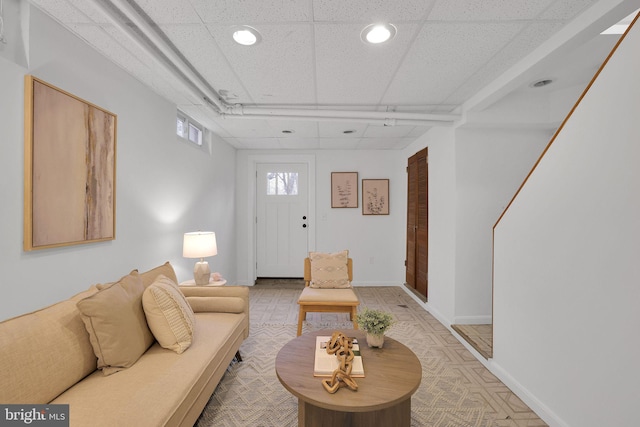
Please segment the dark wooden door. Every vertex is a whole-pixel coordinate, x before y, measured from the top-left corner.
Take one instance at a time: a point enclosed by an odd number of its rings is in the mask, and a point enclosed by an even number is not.
[[[407,229],[406,238],[407,244],[406,263],[406,283],[421,296],[428,297],[428,282],[427,277],[428,257],[428,157],[427,147],[409,158],[407,167],[408,179],[407,202]]]

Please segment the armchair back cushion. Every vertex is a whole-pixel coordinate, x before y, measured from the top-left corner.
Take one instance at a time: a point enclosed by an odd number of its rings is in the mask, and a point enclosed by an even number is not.
[[[348,265],[349,263],[348,250],[333,253],[309,252],[310,270],[310,282],[309,286],[313,288],[351,288]]]

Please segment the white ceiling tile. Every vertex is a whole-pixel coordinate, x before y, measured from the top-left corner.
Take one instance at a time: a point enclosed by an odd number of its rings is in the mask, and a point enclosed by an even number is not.
[[[190,0],[197,13],[205,23],[216,23],[221,22],[237,24],[247,24],[265,22],[281,22],[308,21],[312,20],[311,0],[244,0],[240,1],[218,0]]]
[[[551,99],[565,88],[572,88],[585,79],[608,53],[607,43],[586,46],[604,20],[590,17],[591,27],[570,38],[570,31],[558,32],[565,25],[581,26],[580,14],[597,2],[602,17],[611,17],[619,11],[637,9],[637,0],[455,0],[134,0],[135,6],[163,30],[169,40],[211,87],[230,103],[273,108],[350,109],[357,111],[384,111],[391,107],[401,111],[442,112],[459,111],[461,105],[490,82],[500,85],[499,77],[509,70],[519,73],[517,79],[521,81],[530,76],[557,77],[556,83],[548,89]],[[217,116],[187,87],[187,83],[152,58],[153,49],[142,49],[93,6],[100,0],[30,0],[35,6],[44,10],[152,90],[171,101],[236,147],[251,149],[402,149],[425,132],[429,127],[381,127],[363,122],[330,121],[259,120]],[[360,39],[361,28],[377,20],[395,23],[398,35],[386,44],[375,46],[364,44]],[[232,29],[242,24],[254,26],[262,35],[262,42],[253,47],[238,46],[231,39]],[[526,70],[512,68],[543,43],[554,52]],[[283,128],[294,129],[294,134],[282,135]],[[510,79],[496,94],[512,86]],[[349,129],[356,130],[349,137],[342,132]],[[530,93],[519,87],[525,97]]]
[[[512,20],[533,19],[547,8],[554,0],[471,0],[457,0],[455,1],[438,1],[429,16],[428,20],[461,21],[479,21]]]
[[[88,17],[92,22],[102,24],[108,24],[112,22],[104,15],[104,13],[96,9],[94,5],[86,0],[68,0],[71,4],[75,6],[78,10]]]
[[[598,1],[599,0],[573,0],[569,1],[558,1],[552,2],[550,6],[538,17],[541,19],[554,19],[567,20],[571,19],[584,10]]]
[[[319,138],[319,148],[326,150],[339,150],[343,149],[346,150],[350,150],[357,149],[360,139],[361,138]]]
[[[165,25],[160,27],[171,41],[190,62],[193,67],[208,81],[209,85],[230,103],[249,103],[253,101],[249,96],[217,45],[207,28],[202,25]]]
[[[420,137],[432,128],[432,126],[415,126],[411,132],[406,135],[407,138],[414,139]]]
[[[357,148],[367,150],[365,149],[388,150],[395,150],[404,148],[410,144],[416,138],[362,138],[359,143]]]
[[[399,125],[393,126],[389,126],[369,125],[366,130],[364,134],[365,139],[373,137],[393,138],[404,137],[411,133],[415,126],[405,126]]]
[[[530,52],[562,27],[562,23],[558,22],[535,22],[530,24],[524,29],[489,61],[481,67],[479,67],[473,75],[453,92],[449,95],[445,102],[452,103],[461,103],[473,96],[478,90],[499,77],[502,71],[514,65]]]
[[[395,38],[381,45],[366,45],[360,38],[361,24],[324,24],[315,26],[317,83],[318,102],[322,104],[378,104],[410,44],[418,25],[410,24],[398,25],[398,32]]]
[[[411,103],[418,104],[439,103],[444,101],[478,69],[491,60],[524,26],[524,22],[500,23],[439,23],[433,22],[424,27],[408,54],[383,100],[386,104]]]
[[[363,135],[368,125],[361,123],[333,122],[328,121],[318,122],[319,130],[319,136],[323,138],[345,138],[349,136],[359,138]],[[355,131],[348,134],[343,133],[346,131]]]
[[[70,24],[69,28],[95,48],[123,68],[134,73],[146,71],[147,66],[140,61],[139,58],[132,54],[119,43],[113,39],[109,32],[110,28],[104,28],[98,25]]]
[[[270,122],[270,125],[275,135],[279,135],[282,139],[297,138],[318,138],[318,123],[314,121],[290,120],[275,119]],[[292,134],[283,133],[284,130],[292,131]]]
[[[228,26],[210,25],[208,27],[220,48],[233,68],[237,76],[244,82],[244,86],[255,103],[275,104],[315,104],[314,70],[311,27],[307,24],[281,25],[265,24],[257,28],[262,36],[262,41],[254,46],[241,46],[232,40],[232,28]]]
[[[319,149],[319,138],[309,138],[289,137],[279,138],[280,147],[284,149],[297,149],[304,150]]]
[[[371,23],[380,21],[394,23],[401,21],[407,21],[418,20],[424,17],[426,13],[430,10],[435,0],[405,0],[401,2],[397,1],[377,0],[315,0],[313,4],[314,18],[316,22],[340,22],[351,21]]]
[[[136,0],[136,4],[157,24],[162,24],[171,23],[175,24],[180,23],[201,23],[202,21],[188,0],[166,0],[162,1],[154,0]]]

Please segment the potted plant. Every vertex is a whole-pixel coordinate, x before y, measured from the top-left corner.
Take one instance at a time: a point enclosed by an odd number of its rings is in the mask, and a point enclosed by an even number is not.
[[[374,309],[365,308],[356,315],[356,320],[359,327],[366,332],[367,342],[368,346],[382,348],[384,341],[384,332],[394,324],[394,318],[390,313]]]

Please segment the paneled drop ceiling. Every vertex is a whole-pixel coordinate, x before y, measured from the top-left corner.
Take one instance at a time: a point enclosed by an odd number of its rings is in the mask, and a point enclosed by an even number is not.
[[[599,33],[640,7],[639,0],[182,0],[30,0],[36,5],[115,63],[230,144],[241,149],[402,149],[434,126],[450,126],[455,122],[486,127],[509,116],[513,126],[556,126],[563,115],[563,105],[573,104],[620,36],[603,36]],[[369,45],[360,40],[361,29],[374,22],[392,23],[397,29],[396,37],[380,45]],[[536,103],[549,106],[556,99],[559,106],[550,113],[528,118],[502,113]],[[234,43],[232,33],[243,24],[257,29],[261,36],[260,42],[250,47]],[[552,79],[554,83],[535,92],[530,84],[540,79]]]

